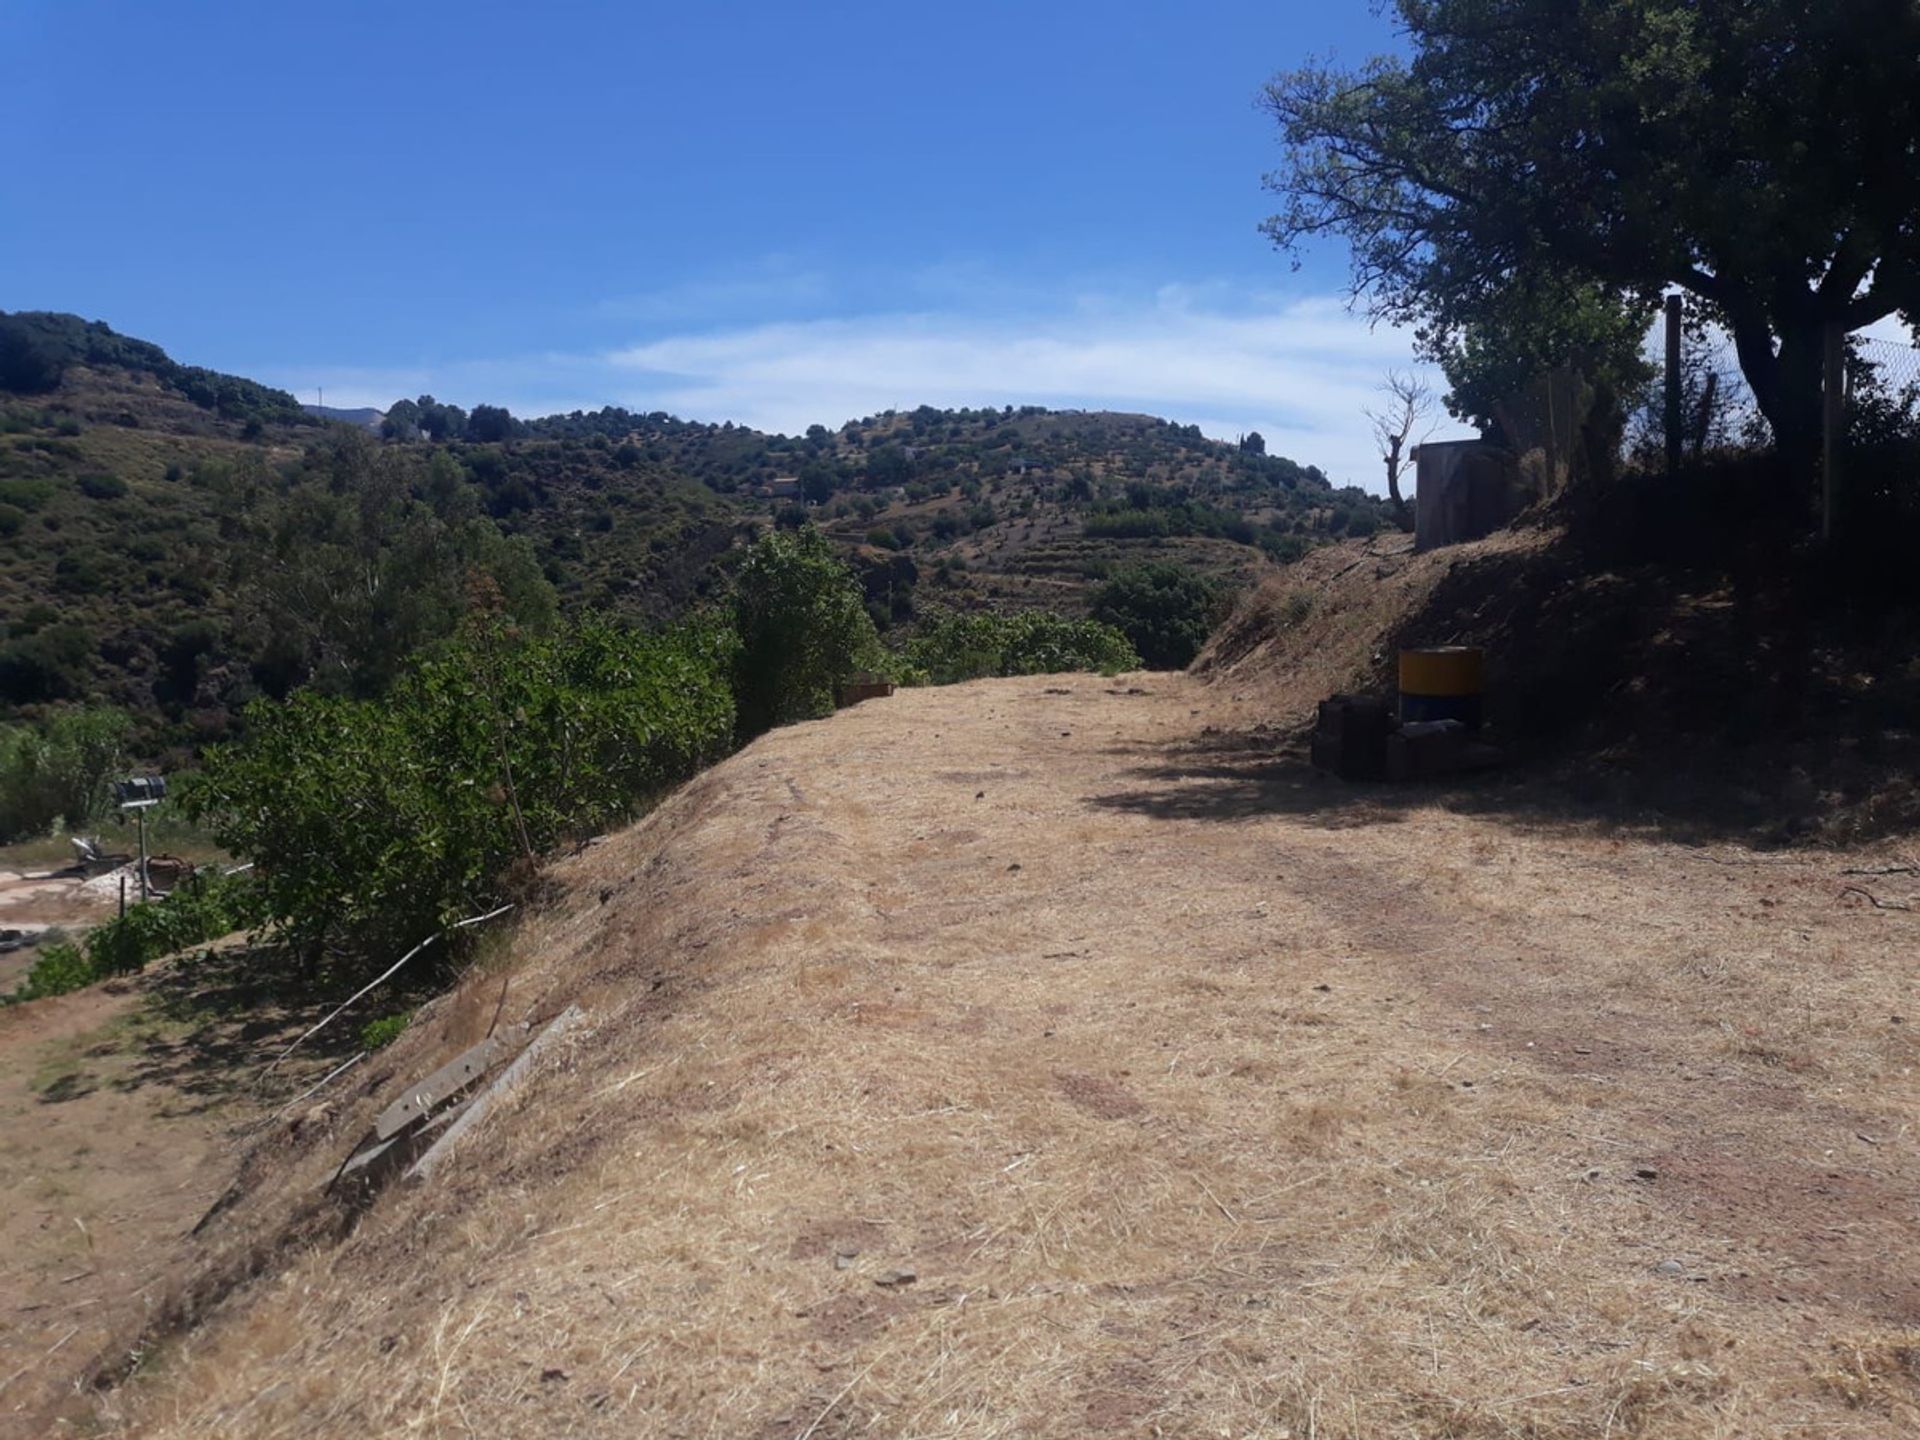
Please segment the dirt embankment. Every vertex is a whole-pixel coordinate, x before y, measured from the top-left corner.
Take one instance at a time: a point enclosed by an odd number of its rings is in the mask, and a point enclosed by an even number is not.
[[[1745,553],[1688,564],[1634,558],[1629,547],[1580,541],[1545,521],[1471,544],[1415,555],[1409,537],[1394,534],[1324,548],[1265,582],[1243,602],[1196,662],[1195,672],[1297,727],[1319,698],[1344,689],[1392,693],[1399,647],[1471,643],[1488,652],[1487,714],[1497,737],[1526,767],[1531,803],[1553,808],[1569,795],[1626,824],[1656,823],[1664,834],[1702,840],[1738,835],[1757,843],[1850,843],[1914,833],[1920,820],[1920,665],[1914,659],[1920,609],[1867,594],[1822,557]]]
[[[1325,646],[1266,676],[1028,679],[913,692],[771,735],[696,781],[646,821],[561,865],[559,903],[521,930],[513,969],[474,977],[318,1114],[255,1155],[244,1189],[195,1244],[206,1277],[266,1267],[156,1351],[152,1372],[90,1402],[107,1431],[160,1436],[391,1434],[769,1436],[1902,1436],[1920,1424],[1914,939],[1909,897],[1920,877],[1844,873],[1899,863],[1879,856],[1756,853],[1724,840],[1688,844],[1504,778],[1461,792],[1355,790],[1309,775],[1280,741],[1347,659]],[[505,982],[505,1018],[542,1020],[577,1002],[590,1017],[429,1184],[391,1189],[343,1234],[317,1222],[314,1195],[380,1104],[484,1030]]]

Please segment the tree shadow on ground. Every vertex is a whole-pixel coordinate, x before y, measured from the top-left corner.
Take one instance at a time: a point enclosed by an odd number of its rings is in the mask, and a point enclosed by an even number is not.
[[[1688,752],[1657,758],[1607,753],[1577,757],[1513,756],[1501,767],[1430,780],[1398,783],[1342,780],[1309,765],[1304,735],[1258,728],[1252,731],[1208,732],[1163,746],[1121,748],[1108,753],[1133,756],[1143,762],[1126,772],[1128,786],[1088,798],[1092,807],[1168,820],[1234,823],[1280,815],[1331,830],[1402,822],[1413,811],[1435,807],[1457,814],[1500,817],[1531,829],[1587,834],[1632,833],[1682,844],[1731,844],[1767,848],[1818,838],[1823,833],[1819,788],[1774,757],[1757,753],[1706,757]]]
[[[135,1062],[117,1084],[127,1090],[159,1085],[180,1095],[186,1113],[205,1109],[259,1085],[268,1066],[280,1052],[332,1010],[339,997],[308,982],[281,946],[243,945],[209,949],[181,957],[146,974],[137,982],[154,1014],[165,1022],[143,1034]],[[360,1046],[354,1016],[346,1016],[300,1047],[303,1069],[317,1062],[335,1063]]]

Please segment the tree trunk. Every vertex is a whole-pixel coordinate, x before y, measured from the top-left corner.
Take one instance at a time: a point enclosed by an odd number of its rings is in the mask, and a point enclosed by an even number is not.
[[[1389,452],[1385,459],[1389,495],[1398,527],[1404,532],[1412,529],[1407,506],[1401,494],[1399,483],[1401,460],[1402,437],[1394,436],[1389,438]]]
[[[1822,322],[1815,316],[1781,327],[1781,341],[1776,353],[1769,328],[1763,320],[1736,322],[1733,334],[1743,373],[1752,389],[1760,410],[1770,426],[1790,484],[1809,484],[1816,470],[1821,446],[1822,406]]]

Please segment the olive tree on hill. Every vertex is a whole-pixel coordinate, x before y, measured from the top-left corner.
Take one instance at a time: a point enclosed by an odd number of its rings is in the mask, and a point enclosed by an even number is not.
[[[1743,370],[1784,454],[1806,462],[1818,444],[1823,330],[1834,322],[1856,329],[1894,314],[1920,320],[1920,4],[1895,0],[1394,0],[1409,57],[1374,60],[1356,72],[1315,65],[1277,76],[1263,97],[1288,149],[1282,168],[1267,181],[1285,200],[1266,230],[1286,250],[1326,234],[1349,242],[1355,288],[1381,316],[1418,325],[1436,359],[1525,287],[1600,295],[1629,312],[1671,286],[1693,293],[1734,338]]]

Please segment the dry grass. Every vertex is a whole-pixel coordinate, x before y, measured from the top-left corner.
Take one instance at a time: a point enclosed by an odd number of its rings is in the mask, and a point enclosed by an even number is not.
[[[389,1192],[347,1237],[294,1248],[94,1411],[108,1431],[170,1437],[398,1434],[740,1436],[1704,1437],[1906,1435],[1917,1424],[1914,1157],[1913,916],[1835,903],[1841,860],[1703,853],[1544,821],[1361,806],[1336,786],[1246,806],[1232,781],[1180,750],[1203,722],[1254,715],[1192,679],[1157,676],[1129,683],[1009,681],[902,695],[771,736],[699,780],[645,823],[562,866],[566,900],[522,931],[507,1015],[544,1017],[577,1000],[593,1018],[428,1187]],[[253,1192],[209,1231],[209,1266],[276,1232],[397,1086],[485,1028],[498,974],[457,993],[394,1048],[392,1072],[345,1096],[331,1131],[282,1142]]]

